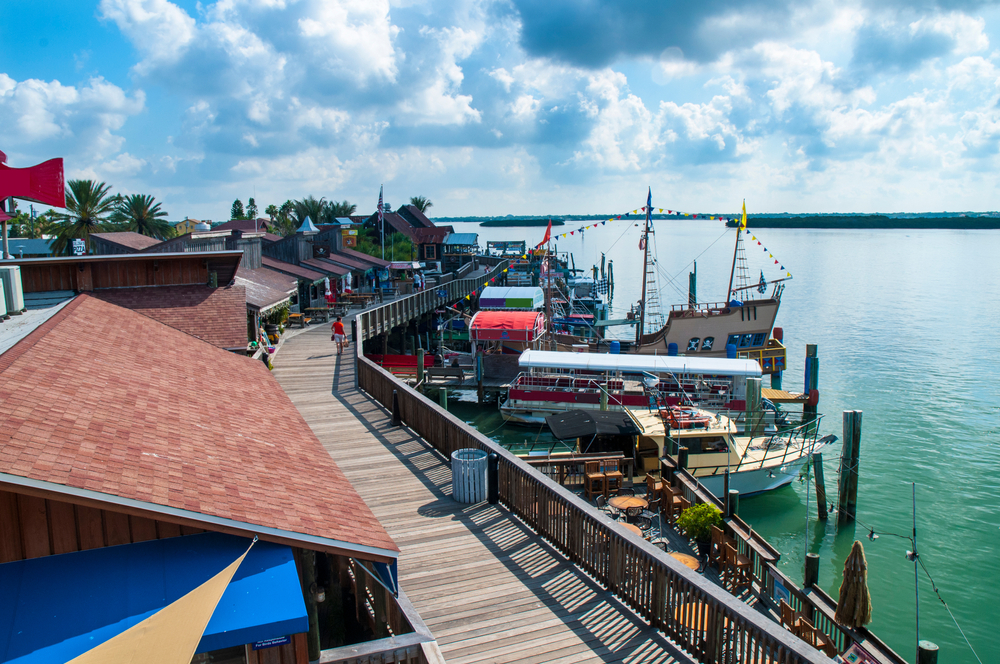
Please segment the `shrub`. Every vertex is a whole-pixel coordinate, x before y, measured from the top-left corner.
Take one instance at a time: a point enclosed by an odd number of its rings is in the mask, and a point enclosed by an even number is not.
[[[711,526],[721,526],[723,521],[720,510],[712,504],[703,503],[694,505],[684,510],[678,519],[678,525],[690,539],[702,542],[709,541],[711,532]]]

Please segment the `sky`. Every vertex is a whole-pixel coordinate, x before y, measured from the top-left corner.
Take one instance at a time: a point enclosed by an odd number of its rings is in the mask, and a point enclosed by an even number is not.
[[[380,184],[394,207],[418,195],[433,200],[432,216],[480,215],[621,214],[644,204],[649,186],[656,207],[703,213],[734,213],[746,198],[748,213],[995,211],[1000,140],[1000,11],[995,4],[960,0],[745,0],[629,0],[216,0],[3,0],[0,4],[0,148],[16,168],[63,156],[67,177],[105,180],[115,192],[152,194],[172,218],[226,219],[234,199],[255,197],[259,208],[308,195],[357,203],[359,214],[375,211]]]

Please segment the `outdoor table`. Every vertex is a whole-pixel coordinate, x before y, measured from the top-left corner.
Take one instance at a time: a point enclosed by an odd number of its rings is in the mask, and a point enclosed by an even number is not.
[[[288,313],[288,323],[290,327],[292,324],[296,324],[301,327],[305,327],[305,318],[303,314],[299,313]]]
[[[669,555],[691,569],[695,570],[699,569],[700,565],[699,560],[695,557],[688,554],[677,552],[671,552]]]
[[[625,512],[627,517],[633,518],[637,516],[648,507],[648,501],[642,498],[635,496],[617,496],[609,499],[608,504],[613,508],[622,512]]]
[[[325,322],[329,322],[330,310],[328,307],[309,307],[311,308],[306,308],[306,312],[317,318],[321,318]]]
[[[644,536],[642,530],[636,526],[632,524],[622,522],[618,522],[618,525],[642,537]]]

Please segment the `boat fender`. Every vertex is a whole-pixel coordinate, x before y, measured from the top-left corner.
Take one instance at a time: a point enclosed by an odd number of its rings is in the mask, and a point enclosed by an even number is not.
[[[820,395],[818,389],[813,389],[809,391],[807,403],[811,406],[817,406],[818,404]]]

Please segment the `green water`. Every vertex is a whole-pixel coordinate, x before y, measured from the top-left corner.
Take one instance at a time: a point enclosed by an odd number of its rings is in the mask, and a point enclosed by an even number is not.
[[[914,566],[904,557],[911,543],[886,533],[912,534],[911,482],[917,485],[918,549],[939,590],[984,663],[1000,662],[1000,575],[997,568],[1000,549],[1000,360],[1000,268],[995,257],[1000,231],[860,231],[764,229],[760,248],[754,242],[746,249],[753,276],[778,276],[764,246],[794,275],[783,296],[777,324],[784,329],[790,370],[784,376],[784,387],[801,390],[806,342],[819,344],[821,411],[826,414],[820,433],[842,434],[842,410],[863,410],[857,525],[838,530],[835,521],[818,522],[812,487],[799,482],[769,494],[741,501],[741,515],[781,551],[785,574],[801,581],[805,550],[821,556],[820,584],[836,599],[844,560],[855,537],[864,542],[874,611],[873,631],[910,662],[916,660]],[[685,301],[690,260],[697,255],[699,300],[723,300],[728,281],[734,230],[725,233],[718,222],[656,221],[660,281],[665,305]],[[640,294],[641,253],[637,249],[639,229],[622,221],[557,242],[560,251],[573,251],[577,266],[589,270],[604,250],[615,265],[616,290],[611,317],[617,319]],[[942,662],[972,663],[976,660],[921,569],[919,576],[920,637],[939,644]],[[504,426],[496,410],[455,403],[455,412],[504,445],[523,445],[545,441],[545,432]],[[459,223],[457,232],[480,232],[480,241],[522,238],[538,243],[544,229],[487,229]],[[840,442],[824,452],[828,495],[835,501]],[[872,543],[861,523],[873,526],[880,537]]]

